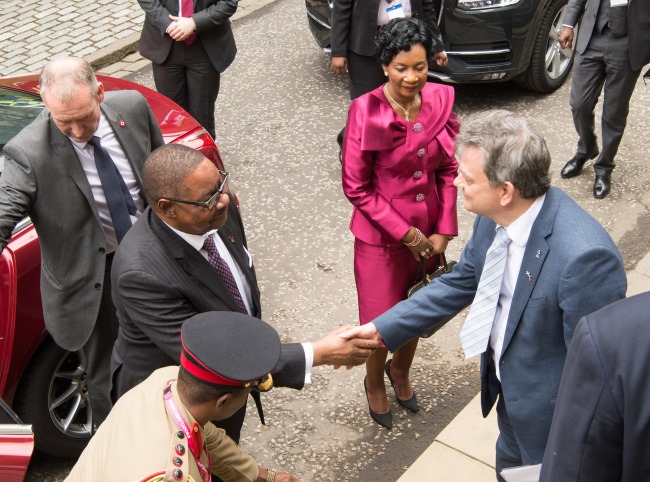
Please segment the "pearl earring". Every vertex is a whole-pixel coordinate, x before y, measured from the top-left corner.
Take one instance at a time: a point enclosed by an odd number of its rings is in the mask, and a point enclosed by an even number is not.
[[[388,76],[388,73],[385,69],[384,71],[384,75],[387,76]]]

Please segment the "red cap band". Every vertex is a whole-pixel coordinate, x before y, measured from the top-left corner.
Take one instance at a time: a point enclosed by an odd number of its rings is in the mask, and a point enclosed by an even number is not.
[[[191,374],[200,380],[217,385],[236,386],[241,387],[247,382],[240,382],[229,379],[198,365],[195,361],[187,357],[184,351],[181,354],[181,366]]]

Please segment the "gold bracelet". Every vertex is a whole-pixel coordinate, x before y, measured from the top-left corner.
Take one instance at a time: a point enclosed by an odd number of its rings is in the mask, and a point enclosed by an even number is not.
[[[423,236],[421,232],[418,228],[414,228],[416,229],[416,233],[415,237],[413,241],[409,243],[404,242],[405,245],[409,247],[413,247],[417,245],[421,242]]]
[[[270,469],[266,469],[267,473],[266,482],[275,482],[276,478],[276,473],[274,470]]]

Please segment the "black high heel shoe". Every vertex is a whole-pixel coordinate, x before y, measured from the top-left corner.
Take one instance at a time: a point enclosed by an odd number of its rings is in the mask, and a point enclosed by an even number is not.
[[[390,411],[382,414],[374,412],[370,406],[370,403],[368,398],[368,394],[366,381],[367,377],[364,377],[364,388],[366,396],[368,403],[369,412],[372,419],[380,425],[391,431],[393,424],[392,418],[392,414]]]
[[[415,392],[413,393],[412,397],[406,400],[403,400],[398,397],[395,385],[392,379],[390,372],[390,365],[393,359],[388,359],[385,365],[385,372],[395,392],[396,397],[399,404],[412,412],[417,413],[419,409]]]

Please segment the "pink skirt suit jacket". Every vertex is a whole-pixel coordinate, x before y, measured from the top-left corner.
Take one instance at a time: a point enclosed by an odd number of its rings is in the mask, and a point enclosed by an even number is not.
[[[454,96],[453,87],[427,83],[421,91],[422,105],[417,120],[408,122],[396,114],[382,92],[382,86],[354,100],[350,107],[344,137],[342,183],[344,193],[354,207],[350,228],[355,237],[354,269],[358,295],[360,319],[361,324],[369,322],[405,298],[407,289],[416,279],[417,263],[408,249],[400,240],[412,226],[418,227],[426,237],[432,234],[457,235],[458,229],[456,204],[457,190],[453,185],[458,166],[454,156],[453,145],[458,129],[457,117],[452,111]],[[427,270],[431,271],[438,262],[434,257],[428,260]]]

